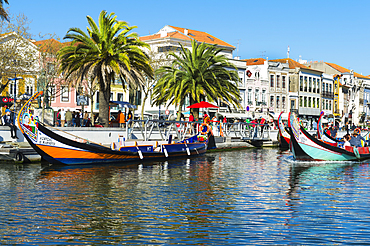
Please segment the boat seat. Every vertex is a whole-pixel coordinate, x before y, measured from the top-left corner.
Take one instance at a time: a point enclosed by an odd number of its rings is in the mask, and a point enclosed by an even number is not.
[[[360,154],[369,154],[369,148],[367,147],[359,147],[357,148],[359,153]]]
[[[353,147],[351,146],[345,146],[345,150],[346,150],[353,153]]]

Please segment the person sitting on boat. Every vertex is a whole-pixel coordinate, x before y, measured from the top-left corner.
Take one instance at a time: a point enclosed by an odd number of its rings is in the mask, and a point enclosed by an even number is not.
[[[350,139],[351,141],[351,136],[348,134],[347,134],[343,137],[344,141],[343,148],[345,148],[347,146],[351,146]]]
[[[360,135],[359,135],[358,131],[355,130],[352,134],[350,141],[352,147],[353,146],[358,147],[362,147],[362,145],[361,140],[365,141],[365,139]]]

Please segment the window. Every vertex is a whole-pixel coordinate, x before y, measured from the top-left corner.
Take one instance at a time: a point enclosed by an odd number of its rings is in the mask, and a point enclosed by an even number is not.
[[[282,108],[285,109],[285,106],[286,98],[284,95],[282,98]]]
[[[325,83],[322,83],[322,92],[325,92]]]
[[[280,97],[278,96],[276,96],[276,108],[280,108]]]
[[[301,108],[302,106],[303,108],[303,99],[302,98],[304,97],[300,96],[300,103],[299,103]]]
[[[308,91],[311,92],[312,92],[312,79],[313,78],[309,77],[309,86]]]
[[[286,76],[282,76],[282,88],[286,88]]]
[[[117,101],[123,101],[123,93],[117,93]]]
[[[311,107],[311,97],[309,97],[308,100],[308,107],[312,108]]]
[[[257,70],[257,72],[255,72],[255,76],[256,80],[259,80],[260,76],[260,74]]]
[[[262,100],[261,100],[264,105],[266,105],[266,91],[264,88],[262,91]]]
[[[259,102],[259,89],[255,89],[255,101],[256,103]]]
[[[69,102],[69,88],[66,86],[62,86],[61,89],[61,101],[64,102]]]
[[[332,101],[329,101],[329,110],[331,110],[332,105]]]
[[[295,100],[291,100],[291,109],[295,109]]]
[[[15,86],[13,81],[9,82],[9,93],[10,97],[14,97],[14,96],[16,93],[16,86]]]
[[[274,107],[274,96],[270,96],[270,107]]]
[[[304,107],[307,107],[307,97],[305,95],[304,100]]]
[[[248,104],[252,104],[252,89],[248,89]]]
[[[317,82],[317,84],[316,89],[317,87],[317,92],[315,93],[320,93],[320,80],[318,77]]]
[[[300,91],[303,91],[303,76],[300,76],[300,83],[299,81],[300,87]]]
[[[313,78],[313,85],[312,92],[315,93],[316,93],[316,78]]]
[[[27,85],[26,84],[25,93],[29,95],[33,95],[33,86]]]
[[[320,104],[320,99],[318,97],[317,100],[316,107],[319,108]]]
[[[270,75],[270,87],[274,87],[274,75]]]
[[[314,97],[312,100],[312,107],[315,108],[316,107],[315,104],[316,99]]]
[[[280,86],[280,75],[276,75],[276,87],[279,88]]]
[[[308,84],[307,80],[307,76],[305,76],[304,79],[304,91],[307,92],[307,82]]]
[[[332,86],[333,85],[329,84],[329,91],[331,94],[332,90]]]

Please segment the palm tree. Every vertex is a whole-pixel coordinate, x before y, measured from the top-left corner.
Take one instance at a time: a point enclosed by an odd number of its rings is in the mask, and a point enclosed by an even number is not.
[[[113,13],[108,15],[106,11],[102,11],[99,16],[99,26],[97,26],[93,19],[89,16],[86,17],[89,24],[86,34],[78,28],[70,28],[64,38],[72,41],[71,45],[62,48],[58,54],[58,58],[61,64],[60,71],[64,73],[66,79],[77,79],[81,81],[92,74],[93,80],[97,80],[99,87],[99,123],[105,126],[109,125],[109,107],[111,84],[118,78],[122,81],[122,85],[125,90],[127,85],[128,87],[135,90],[144,80],[145,75],[150,78],[153,76],[153,70],[149,64],[148,57],[142,48],[150,48],[145,42],[140,41],[136,33],[128,33],[137,26],[128,26],[127,22],[121,21],[117,21]]]
[[[0,0],[0,17],[3,21],[4,19],[8,21],[9,21],[9,17],[7,12],[6,11],[3,6],[4,6],[4,3],[9,4],[8,0]]]
[[[180,55],[172,52],[168,55],[174,59],[172,66],[164,66],[157,70],[155,74],[163,74],[154,88],[153,97],[154,104],[159,105],[164,103],[173,104],[178,104],[179,108],[178,120],[181,114],[181,109],[186,97],[189,96],[191,104],[201,101],[205,99],[210,102],[216,102],[219,100],[229,105],[241,107],[240,102],[241,99],[237,85],[239,82],[239,78],[235,66],[223,55],[219,53],[224,50],[215,46],[204,43],[198,43],[193,39],[191,51],[185,48],[180,44],[181,48]],[[194,116],[198,119],[199,110],[194,110]]]

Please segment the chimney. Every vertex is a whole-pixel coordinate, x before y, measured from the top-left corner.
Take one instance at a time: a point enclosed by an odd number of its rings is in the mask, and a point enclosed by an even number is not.
[[[187,35],[188,35],[188,29],[184,29],[184,34]]]

